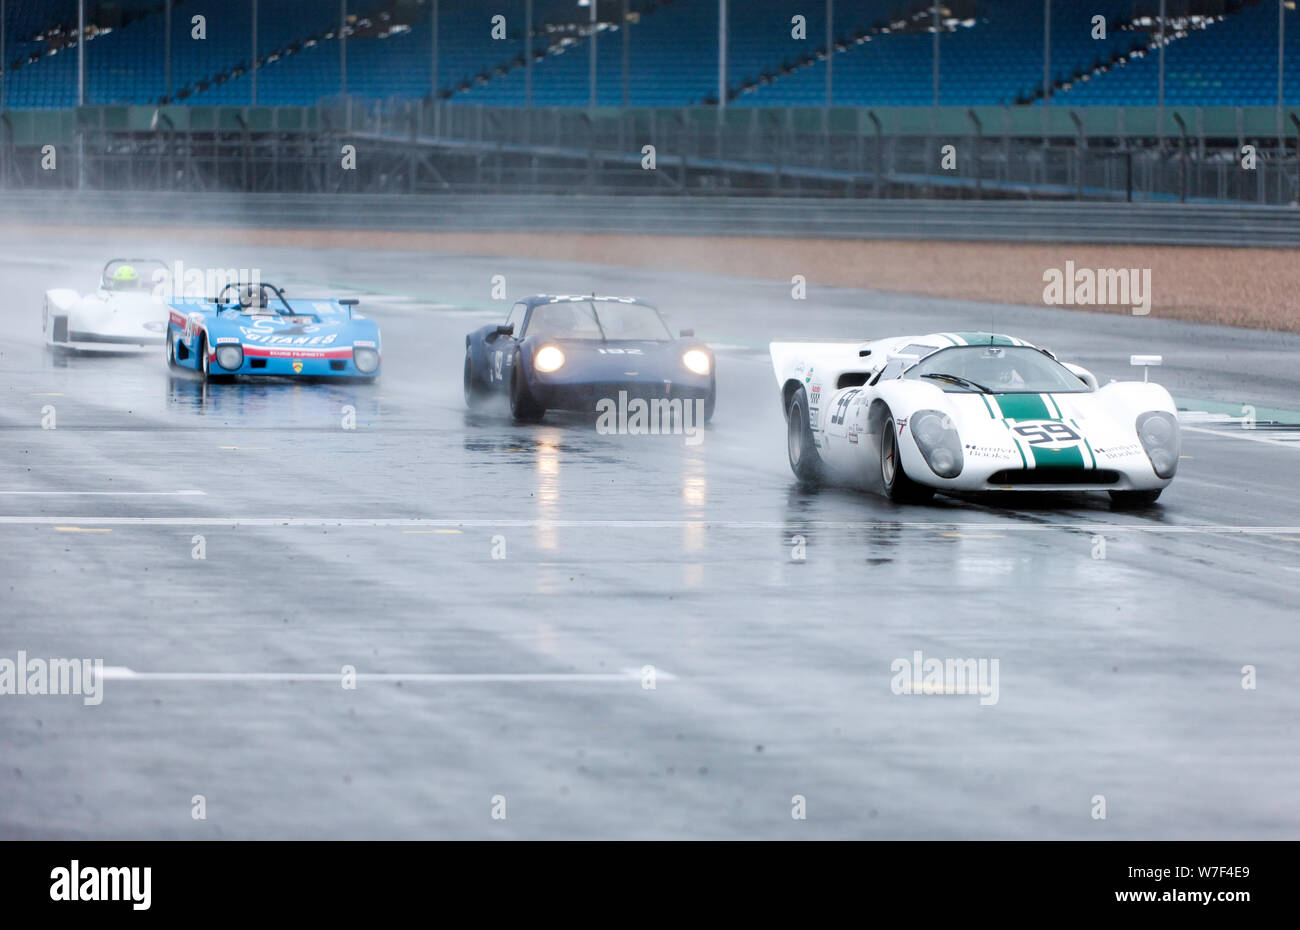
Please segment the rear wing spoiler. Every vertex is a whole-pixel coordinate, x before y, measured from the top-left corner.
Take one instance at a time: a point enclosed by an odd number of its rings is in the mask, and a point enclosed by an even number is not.
[[[850,372],[863,372],[872,370],[879,363],[872,356],[872,342],[860,340],[849,342],[770,342],[769,350],[778,387],[782,389],[789,380],[814,381],[834,387],[843,373]]]

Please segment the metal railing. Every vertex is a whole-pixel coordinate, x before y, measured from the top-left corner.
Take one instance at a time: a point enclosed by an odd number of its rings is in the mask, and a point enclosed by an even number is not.
[[[796,198],[681,198],[618,196],[341,195],[333,197],[281,194],[159,194],[15,192],[0,199],[0,226],[167,227],[222,229],[387,230],[407,232],[610,233],[673,235],[1140,244],[1300,248],[1300,209],[1217,205],[925,200],[839,200]]]

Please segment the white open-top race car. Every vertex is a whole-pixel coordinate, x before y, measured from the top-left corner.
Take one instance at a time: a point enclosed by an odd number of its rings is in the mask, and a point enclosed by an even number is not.
[[[97,290],[84,295],[73,289],[52,289],[46,291],[42,323],[46,343],[48,347],[87,352],[131,352],[163,345],[169,310],[154,294],[159,277],[157,272],[168,273],[166,264],[156,259],[112,259],[104,266]]]
[[[984,333],[942,333],[850,343],[771,343],[770,351],[786,417],[790,465],[800,482],[812,485],[828,479],[879,487],[890,499],[924,501],[936,492],[1043,491],[1108,491],[1116,506],[1142,506],[1154,502],[1174,476],[1179,460],[1179,432],[1175,404],[1165,388],[1148,382],[1113,382],[1102,386],[1087,369],[1059,361],[1047,350],[1008,336]]]

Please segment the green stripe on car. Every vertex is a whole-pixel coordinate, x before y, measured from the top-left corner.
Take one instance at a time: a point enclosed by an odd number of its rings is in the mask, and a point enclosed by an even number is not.
[[[1041,396],[1036,394],[1002,394],[997,397],[997,402],[1004,418],[1015,420],[1036,420],[1053,419]]]
[[[953,334],[968,344],[977,345],[1011,346],[1016,344],[1010,337],[995,334],[972,332],[960,332]]]

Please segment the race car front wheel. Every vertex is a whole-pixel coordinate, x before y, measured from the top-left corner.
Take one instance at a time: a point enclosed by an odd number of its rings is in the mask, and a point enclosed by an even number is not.
[[[468,408],[475,409],[483,405],[489,398],[489,392],[478,379],[474,370],[471,352],[467,346],[464,367],[463,384],[465,401]]]
[[[199,366],[202,377],[206,381],[212,378],[210,366],[208,347],[205,333],[200,335],[199,346],[199,350],[200,362]]]
[[[165,355],[167,364],[169,369],[177,368],[174,332],[169,325],[165,345]]]
[[[929,500],[933,495],[933,490],[916,483],[907,476],[902,462],[899,445],[897,426],[890,412],[886,411],[882,424],[879,438],[881,483],[885,494],[891,501],[918,503]]]
[[[816,447],[810,424],[808,401],[805,389],[801,386],[793,394],[787,410],[787,439],[789,459],[792,470],[800,483],[807,486],[815,486],[821,483],[823,475],[823,465]]]
[[[522,355],[516,352],[512,366],[510,389],[510,407],[513,418],[519,422],[536,422],[541,420],[545,413],[545,407],[535,400],[528,386],[526,377],[523,373]]]
[[[1153,504],[1160,496],[1162,489],[1130,491],[1108,491],[1112,504],[1112,508],[1121,510],[1141,508]]]

